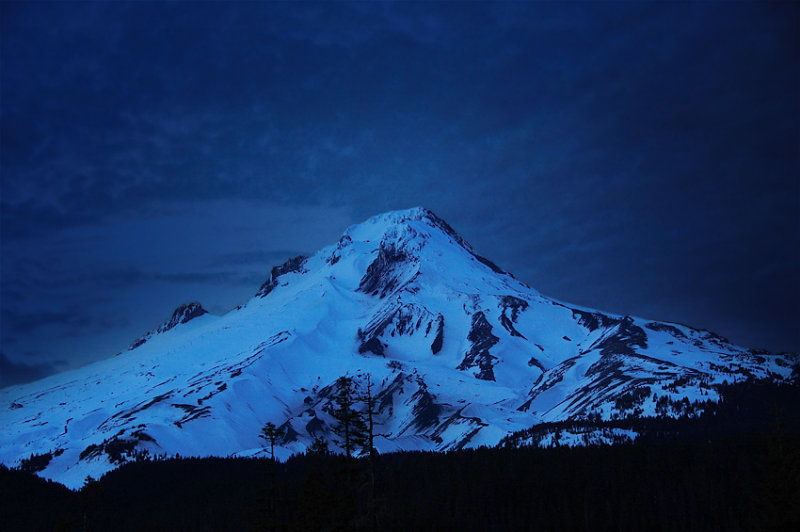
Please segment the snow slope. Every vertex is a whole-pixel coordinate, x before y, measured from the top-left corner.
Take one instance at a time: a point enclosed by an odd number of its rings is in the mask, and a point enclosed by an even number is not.
[[[679,411],[662,408],[665,401],[716,399],[713,384],[747,377],[787,379],[797,355],[770,356],[744,350],[709,332],[680,325],[607,314],[548,299],[477,254],[445,222],[424,208],[385,213],[348,229],[338,242],[307,258],[297,257],[276,268],[252,300],[224,316],[211,316],[196,303],[180,307],[165,325],[135,341],[130,350],[112,358],[35,382],[0,390],[0,461],[13,467],[33,455],[43,455],[47,465],[39,474],[76,488],[89,476],[96,477],[143,452],[153,455],[209,456],[252,455],[262,452],[259,431],[268,420],[287,430],[276,452],[280,458],[304,450],[317,435],[330,440],[332,387],[338,376],[351,375],[361,384],[369,373],[379,407],[376,447],[382,452],[403,449],[441,450],[495,444],[504,436],[537,423],[599,414],[604,419],[632,412],[645,415],[677,415]]]

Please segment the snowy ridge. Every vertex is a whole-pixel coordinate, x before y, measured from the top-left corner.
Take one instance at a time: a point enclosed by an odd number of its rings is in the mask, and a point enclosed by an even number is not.
[[[605,420],[628,413],[677,416],[678,412],[663,405],[717,398],[712,385],[745,377],[787,379],[798,356],[757,354],[732,345],[721,337],[685,326],[614,315],[568,305],[545,297],[479,255],[448,224],[424,208],[384,213],[348,229],[338,242],[309,257],[296,257],[275,268],[254,297],[245,305],[221,317],[208,314],[197,304],[180,307],[166,324],[118,356],[33,383],[0,390],[0,462],[13,466],[35,454],[51,457],[39,474],[73,487],[145,452],[154,455],[208,456],[251,455],[261,453],[260,429],[268,420],[286,429],[276,453],[280,458],[306,449],[317,435],[331,441],[333,382],[347,374],[360,384],[369,373],[379,407],[376,446],[380,452],[404,449],[442,450],[499,443],[504,436],[542,422],[597,416]]]

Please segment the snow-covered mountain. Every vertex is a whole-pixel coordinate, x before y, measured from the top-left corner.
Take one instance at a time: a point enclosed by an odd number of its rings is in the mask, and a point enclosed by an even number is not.
[[[180,306],[166,324],[134,341],[130,349],[118,356],[36,382],[0,390],[0,461],[12,467],[33,456],[41,475],[74,487],[142,453],[171,456],[250,455],[261,452],[260,430],[267,421],[283,427],[286,433],[275,453],[284,457],[304,450],[317,435],[331,440],[333,384],[339,376],[350,375],[360,384],[369,373],[379,408],[376,447],[382,452],[403,449],[441,450],[496,444],[505,436],[538,423],[590,416],[606,419],[627,414],[677,415],[692,401],[718,398],[712,385],[745,377],[786,379],[797,355],[771,355],[745,350],[712,333],[685,326],[599,312],[548,299],[476,253],[447,223],[425,208],[385,213],[348,229],[338,242],[309,257],[296,257],[275,268],[252,300],[223,316],[212,316],[196,303]]]

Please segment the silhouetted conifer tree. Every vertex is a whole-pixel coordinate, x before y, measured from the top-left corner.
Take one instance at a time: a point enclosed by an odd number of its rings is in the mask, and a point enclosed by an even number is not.
[[[271,422],[267,422],[261,431],[260,437],[265,440],[265,444],[268,443],[270,447],[270,458],[274,460],[274,446],[276,440],[284,435],[283,429],[277,427]]]
[[[361,395],[361,400],[365,406],[366,428],[364,446],[364,452],[367,454],[369,467],[369,475],[368,512],[368,521],[370,529],[377,529],[377,518],[375,492],[375,460],[377,452],[374,446],[374,438],[381,434],[375,434],[374,429],[374,417],[377,413],[375,405],[375,399],[372,393],[372,389],[373,385],[370,374],[366,374],[365,392]]]
[[[309,447],[306,452],[310,455],[317,456],[326,456],[330,454],[329,446],[326,440],[320,436],[316,436]]]
[[[339,443],[344,450],[347,457],[351,457],[354,451],[364,446],[367,439],[367,429],[363,413],[357,410],[355,406],[358,399],[352,377],[342,377],[338,378],[335,384],[336,388],[335,405],[333,416],[337,422],[332,431],[340,438]]]
[[[267,495],[269,516],[269,520],[274,519],[275,509],[275,469],[274,446],[277,439],[283,436],[284,431],[271,422],[267,422],[261,431],[260,437],[264,439],[265,445],[269,445],[270,458],[269,471],[269,485]]]

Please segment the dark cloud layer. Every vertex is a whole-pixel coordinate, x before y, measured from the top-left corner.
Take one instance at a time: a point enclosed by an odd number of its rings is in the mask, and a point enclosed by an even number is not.
[[[347,226],[378,212],[422,204],[441,214],[485,255],[548,295],[585,305],[710,327],[745,345],[782,349],[800,349],[797,302],[800,295],[800,8],[794,3],[184,3],[5,3],[1,7],[0,115],[3,350],[21,358],[28,316],[40,315],[42,325],[88,331],[104,327],[73,324],[75,307],[94,324],[92,300],[115,308],[131,328],[155,322],[181,301],[145,301],[166,284],[179,284],[208,294],[221,310],[252,291],[280,253],[312,252]],[[174,257],[171,242],[187,239],[197,243]],[[125,329],[104,344],[117,350]]]
[[[49,375],[57,371],[57,365],[45,363],[21,364],[12,362],[0,351],[0,388],[4,387],[33,381]]]

